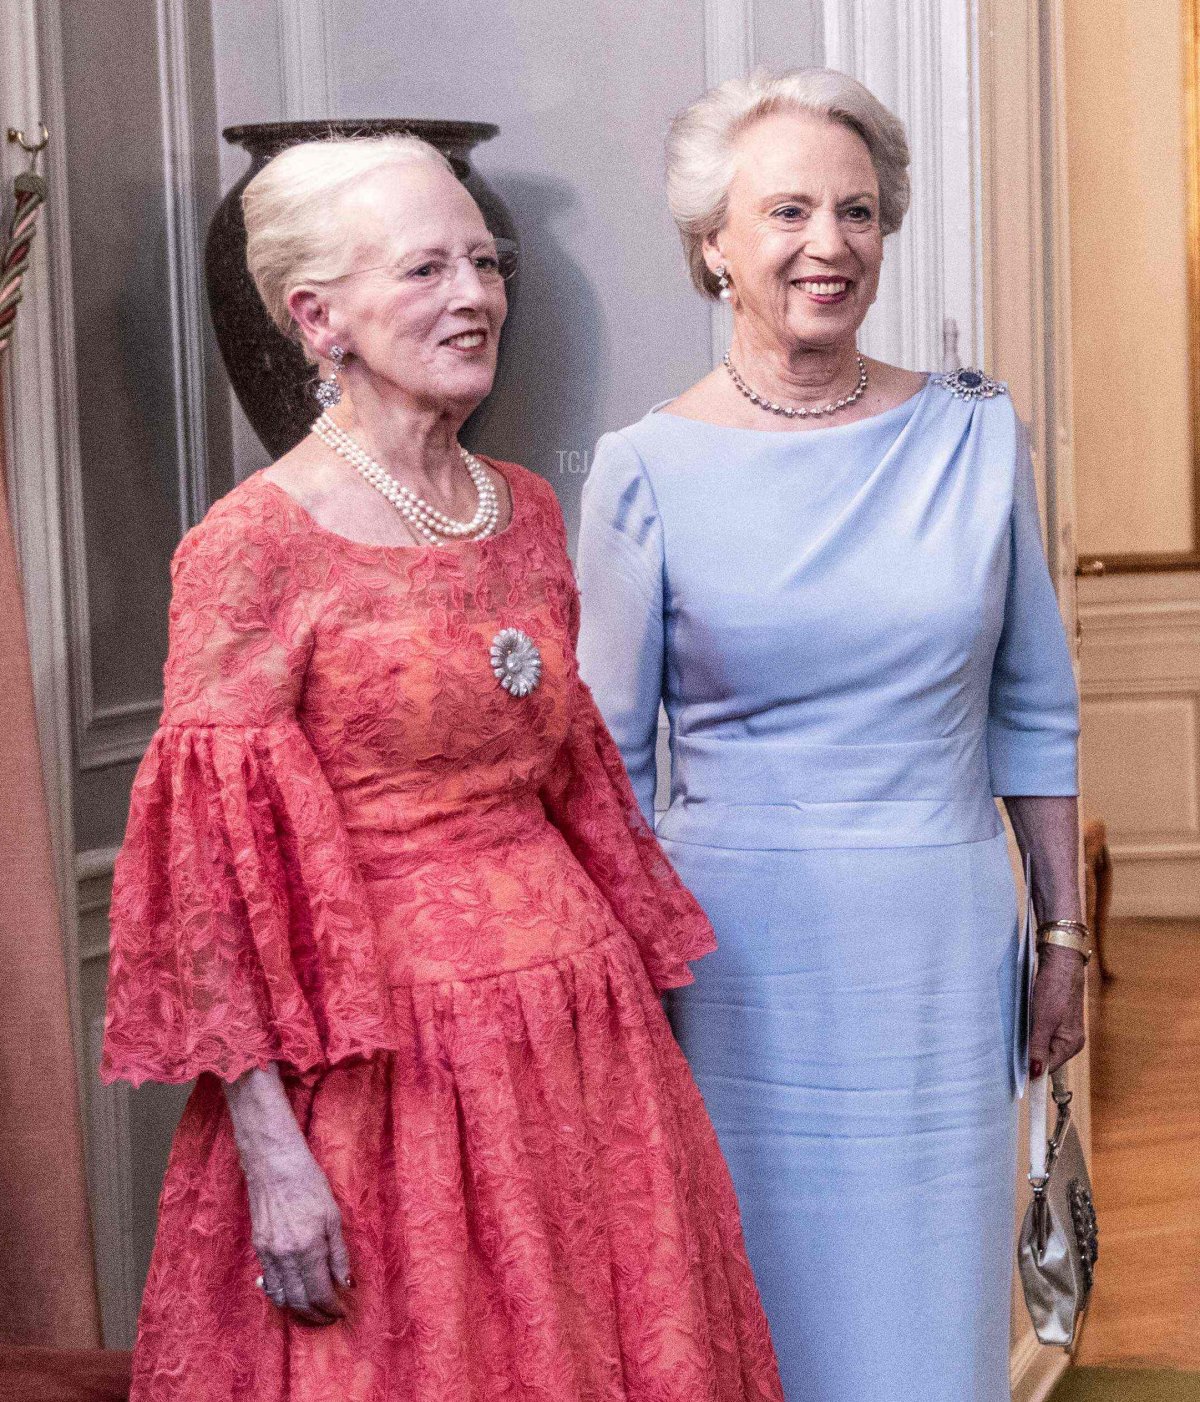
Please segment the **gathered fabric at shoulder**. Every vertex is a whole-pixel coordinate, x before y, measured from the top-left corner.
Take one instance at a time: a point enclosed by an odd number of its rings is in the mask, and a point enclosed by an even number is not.
[[[226,724],[259,727],[295,714],[314,637],[309,605],[320,576],[320,564],[298,548],[288,519],[270,513],[275,499],[262,491],[246,497],[244,486],[220,501],[182,541],[171,564],[172,594],[169,616],[169,647],[164,673],[164,722],[178,724]]]
[[[272,522],[265,522],[234,493],[185,539],[175,557],[164,717],[135,778],[125,840],[116,865],[110,916],[110,962],[102,1078],[183,1082],[206,1070],[230,1081],[249,1068],[277,1062],[298,1071],[397,1044],[372,918],[337,801],[294,712],[312,636],[304,600],[303,569]]]
[[[640,811],[620,755],[585,684],[577,678],[572,725],[541,795],[550,819],[563,834],[574,855],[637,944],[646,970],[658,992],[695,981],[687,962],[700,958],[717,948],[710,920],[678,877]]]

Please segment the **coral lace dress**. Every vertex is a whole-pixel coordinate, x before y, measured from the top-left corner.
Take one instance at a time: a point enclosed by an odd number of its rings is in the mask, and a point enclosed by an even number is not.
[[[114,890],[104,1079],[197,1081],[173,1145],[135,1353],[134,1402],[618,1402],[755,1402],[782,1397],[768,1332],[746,1256],[732,1186],[701,1100],[659,1005],[658,991],[691,981],[686,962],[713,948],[711,929],[642,821],[619,758],[576,668],[577,597],[554,493],[526,469],[500,464],[514,498],[512,523],[493,538],[435,548],[363,546],[324,529],[278,486],[256,475],[215,506],[176,553],[164,719],[138,773]],[[354,1276],[346,1321],[313,1330],[273,1307],[256,1287],[247,1198],[220,1081],[278,1062],[296,1116],[340,1206]],[[540,683],[516,696],[493,675],[491,641],[508,627],[526,633],[541,654]]]

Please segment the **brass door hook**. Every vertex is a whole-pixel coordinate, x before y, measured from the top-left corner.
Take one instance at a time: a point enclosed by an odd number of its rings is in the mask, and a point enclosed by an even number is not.
[[[7,138],[10,143],[16,142],[30,157],[30,171],[36,170],[38,158],[49,142],[50,132],[44,122],[39,122],[40,136],[36,142],[31,142],[27,137],[24,131],[13,127],[7,128]]]

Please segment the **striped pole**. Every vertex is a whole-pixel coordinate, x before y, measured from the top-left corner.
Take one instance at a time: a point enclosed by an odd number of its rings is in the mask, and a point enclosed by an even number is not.
[[[21,298],[24,275],[29,265],[35,227],[47,193],[46,181],[32,170],[17,175],[14,184],[15,207],[0,266],[0,356],[8,349],[13,337],[18,304]]]

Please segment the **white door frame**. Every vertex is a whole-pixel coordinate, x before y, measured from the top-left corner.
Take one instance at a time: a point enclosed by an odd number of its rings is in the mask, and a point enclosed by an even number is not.
[[[1047,533],[1047,551],[1078,674],[1073,459],[1070,370],[1069,264],[1065,124],[1065,73],[1062,0],[978,0],[983,212],[984,341],[988,368],[1007,382],[1019,413],[1029,422]],[[1011,1366],[1015,1402],[1043,1402],[1069,1363],[1064,1352],[1039,1345],[1018,1289],[1014,1287],[1014,1329]],[[1089,1061],[1084,1055],[1071,1062],[1068,1075],[1082,1137],[1090,1145]],[[1028,1144],[1025,1112],[1018,1143]]]
[[[913,202],[900,231],[888,241],[878,302],[867,318],[860,341],[865,353],[911,369],[935,371],[982,363],[984,318],[981,251],[978,73],[975,4],[965,0],[824,0],[825,65],[856,76],[905,123],[909,144]]]

